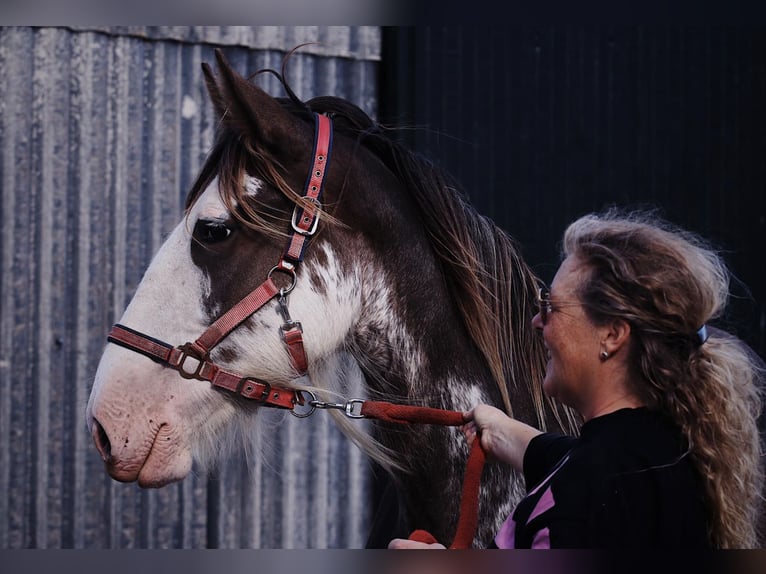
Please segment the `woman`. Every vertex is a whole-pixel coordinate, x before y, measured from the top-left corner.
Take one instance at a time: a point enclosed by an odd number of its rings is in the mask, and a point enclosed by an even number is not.
[[[624,547],[635,546],[745,548],[757,546],[758,505],[762,488],[762,460],[757,422],[761,407],[759,388],[762,363],[740,339],[705,326],[724,311],[730,279],[723,261],[697,237],[645,213],[621,214],[614,210],[601,215],[586,215],[570,225],[564,234],[562,263],[548,291],[542,288],[533,325],[541,331],[549,356],[543,387],[546,393],[578,411],[584,420],[579,438],[542,433],[488,405],[479,405],[465,415],[464,431],[471,443],[477,435],[488,456],[510,464],[524,473],[528,491],[494,540],[499,548],[538,547]],[[388,548],[420,548],[426,545],[396,538]]]

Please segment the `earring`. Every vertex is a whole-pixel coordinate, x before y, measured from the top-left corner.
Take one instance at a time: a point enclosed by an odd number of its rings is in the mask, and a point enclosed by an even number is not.
[[[600,353],[600,358],[603,360],[605,360],[609,358],[609,354],[608,351],[604,350],[603,349]]]

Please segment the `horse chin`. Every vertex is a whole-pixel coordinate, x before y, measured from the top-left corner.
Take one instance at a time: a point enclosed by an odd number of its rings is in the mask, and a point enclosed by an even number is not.
[[[190,473],[192,466],[192,457],[188,455],[179,457],[173,461],[169,461],[166,465],[162,465],[158,466],[151,463],[151,460],[147,460],[147,464],[140,471],[137,478],[138,485],[142,488],[160,488],[172,483],[181,481]]]
[[[182,481],[191,471],[192,465],[192,457],[190,451],[167,425],[162,425],[156,435],[153,444],[143,460],[135,457],[131,460],[111,457],[105,460],[107,472],[114,480],[125,483],[136,482],[143,488],[159,488],[174,482]]]
[[[153,472],[142,469],[138,477],[138,484],[141,488],[152,489],[160,488],[172,483],[178,482],[184,479],[189,473],[191,469],[191,463],[189,465],[178,469],[174,472],[169,474],[166,468],[164,473],[160,474],[154,474]]]
[[[152,460],[151,456],[138,471],[123,468],[106,463],[108,473],[113,480],[124,483],[137,482],[141,488],[160,488],[172,483],[181,481],[190,473],[192,466],[191,455],[186,454],[166,463],[158,463]]]
[[[182,481],[191,471],[192,465],[192,457],[189,448],[185,446],[177,435],[168,425],[160,427],[151,449],[137,477],[139,486],[143,488],[158,488],[174,482]]]

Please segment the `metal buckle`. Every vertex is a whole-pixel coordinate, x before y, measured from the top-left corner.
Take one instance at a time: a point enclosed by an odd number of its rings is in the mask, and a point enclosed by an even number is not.
[[[302,325],[300,322],[292,321],[288,323],[283,323],[280,327],[280,334],[282,341],[286,342],[287,337],[287,333],[297,328],[300,333],[303,333]]]
[[[181,377],[188,379],[192,379],[205,380],[200,374],[206,360],[207,356],[200,356],[197,350],[194,348],[192,343],[188,342],[178,347],[182,354],[178,361],[176,369],[177,369]],[[194,371],[185,369],[186,361],[191,358],[197,361]]]
[[[265,388],[259,397],[251,396],[244,397],[263,403],[268,399],[272,389],[271,385],[267,382],[257,380],[253,377],[247,376],[240,379],[237,389],[238,394],[242,395],[243,391],[247,393],[253,392],[254,384],[265,385]],[[248,384],[249,380],[253,384]]]
[[[295,206],[291,220],[291,225],[293,230],[301,235],[310,236],[316,232],[320,218],[319,209],[321,208],[321,204],[317,199],[309,198],[304,198],[313,202],[316,207],[313,218],[313,221],[309,230],[306,230],[299,227],[298,218],[299,211],[304,211],[303,222],[307,224],[309,223],[309,219],[305,214],[305,208],[299,204]]]
[[[277,309],[283,320],[283,323],[280,327],[282,338],[284,341],[286,333],[295,327],[297,327],[300,332],[303,332],[301,323],[293,320],[290,315],[284,290],[280,290],[280,295],[277,302]]]

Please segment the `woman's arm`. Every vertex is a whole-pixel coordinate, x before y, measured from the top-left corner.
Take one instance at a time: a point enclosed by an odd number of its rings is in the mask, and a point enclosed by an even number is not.
[[[519,471],[523,471],[523,461],[525,452],[532,438],[543,433],[535,428],[508,417],[504,412],[488,405],[481,404],[468,412],[464,413],[464,418],[467,422],[462,428],[466,435],[469,445],[475,440],[478,431],[482,447],[487,455],[511,465]],[[390,541],[388,549],[445,549],[442,544],[429,544],[406,539],[398,538]]]

